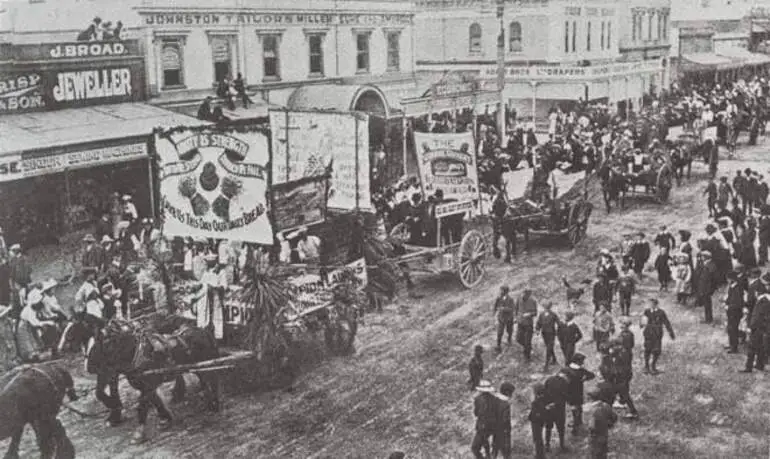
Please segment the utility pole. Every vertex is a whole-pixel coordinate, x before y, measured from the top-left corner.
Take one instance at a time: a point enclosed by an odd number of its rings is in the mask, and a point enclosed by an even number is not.
[[[506,136],[506,115],[504,95],[505,79],[505,34],[503,18],[504,16],[504,4],[505,0],[496,0],[497,7],[496,14],[500,24],[500,28],[498,37],[497,70],[497,89],[499,93],[499,97],[497,117],[497,128],[499,135],[501,146],[505,146]]]

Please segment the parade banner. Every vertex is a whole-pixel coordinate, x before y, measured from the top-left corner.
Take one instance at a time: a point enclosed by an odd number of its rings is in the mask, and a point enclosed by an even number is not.
[[[310,225],[325,221],[326,211],[327,176],[320,176],[274,185],[270,189],[272,204],[272,215],[275,231],[282,231],[304,225]]]
[[[474,144],[472,133],[440,134],[414,132],[414,136],[418,160],[423,193],[427,196],[433,195],[439,189],[443,190],[444,199],[455,199],[461,201],[479,199],[478,177]]]
[[[155,140],[164,234],[168,236],[201,237],[273,245],[272,229],[266,213],[267,167],[269,160],[268,139],[262,132],[231,132],[181,130],[155,134]]]
[[[334,209],[351,210],[373,210],[370,194],[369,138],[368,133],[368,119],[352,113],[304,112],[276,111],[269,112],[273,149],[272,184],[278,184],[323,175],[329,167],[331,171],[327,206]]]
[[[333,288],[346,282],[351,282],[360,290],[366,287],[368,280],[365,258],[361,258],[341,268],[336,269],[327,273],[325,279],[319,274],[315,273],[302,275],[294,278],[289,281],[294,299],[293,304],[298,313],[327,303],[332,300],[331,293]]]

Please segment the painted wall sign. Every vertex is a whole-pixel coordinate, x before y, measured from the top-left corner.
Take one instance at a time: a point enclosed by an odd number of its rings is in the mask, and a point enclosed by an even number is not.
[[[222,25],[239,25],[276,26],[339,25],[364,26],[393,25],[408,25],[412,23],[413,16],[409,14],[369,14],[347,13],[333,14],[312,12],[300,13],[191,13],[142,13],[146,25],[155,26],[182,25],[186,26],[195,25],[201,26]]]
[[[29,44],[15,44],[0,50],[0,60],[13,60],[18,62],[33,61],[59,61],[79,59],[88,59],[90,63],[117,58],[132,57],[139,57],[142,53],[138,40],[134,39],[114,41],[61,42],[57,43]]]
[[[52,46],[48,53],[50,57],[55,59],[64,58],[99,57],[119,56],[128,54],[128,49],[122,42],[89,42],[87,43],[56,44]]]
[[[123,65],[100,65],[92,63],[85,67],[77,65],[58,66],[54,69],[11,72],[7,74],[0,74],[0,114],[57,109],[88,105],[136,101],[144,99],[143,65],[140,61]]]
[[[582,80],[594,78],[602,78],[624,76],[640,73],[649,72],[649,73],[662,71],[663,67],[660,59],[624,63],[617,63],[582,67],[566,66],[545,66],[511,67],[506,68],[506,78],[513,79],[554,80]],[[482,69],[482,76],[488,79],[497,77],[497,66],[487,66]]]
[[[28,155],[13,155],[0,157],[0,182],[6,182],[36,176],[58,173],[67,170],[84,168],[146,158],[148,155],[146,143],[134,143],[136,144],[119,145],[87,150],[70,152],[61,154],[53,154],[38,156],[32,154]]]
[[[5,113],[18,112],[45,108],[45,102],[43,98],[42,77],[40,73],[34,72],[26,72],[24,73],[13,73],[4,75],[0,75],[0,114]]]

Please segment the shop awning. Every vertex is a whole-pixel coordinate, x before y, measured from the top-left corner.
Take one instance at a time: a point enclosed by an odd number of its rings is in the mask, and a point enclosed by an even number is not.
[[[692,53],[682,55],[685,70],[725,70],[734,68],[738,68],[744,65],[743,60],[736,60],[713,53]]]
[[[360,111],[384,117],[390,117],[391,108],[386,96],[381,89],[376,86],[367,84],[362,85],[354,84],[324,84],[320,85],[307,85],[297,88],[289,97],[286,105],[289,110],[327,110],[343,112]]]
[[[115,140],[143,136],[149,136],[155,127],[186,126],[208,124],[195,118],[143,103],[126,103],[67,109],[55,111],[16,114],[0,116],[0,157],[8,155],[84,143]]]
[[[764,54],[751,52],[743,48],[735,47],[727,48],[719,52],[719,55],[727,57],[735,60],[739,60],[743,61],[745,65],[760,65],[770,63],[770,56]]]

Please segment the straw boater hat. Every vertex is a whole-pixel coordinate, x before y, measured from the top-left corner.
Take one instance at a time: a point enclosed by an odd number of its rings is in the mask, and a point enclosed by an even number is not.
[[[33,305],[41,302],[43,298],[42,296],[42,292],[38,289],[32,289],[27,296],[27,304]]]
[[[112,238],[108,235],[104,235],[101,240],[101,244],[111,243],[114,242]]]
[[[600,255],[603,256],[611,256],[611,254],[609,250],[605,248],[604,248],[600,250]]]
[[[42,283],[41,291],[44,292],[50,291],[58,285],[57,281],[51,278],[47,280]]]
[[[96,241],[95,237],[91,234],[89,233],[83,238],[83,242],[88,242],[92,243]]]
[[[122,200],[125,201],[130,201],[132,199],[131,195],[127,194],[126,194],[122,196]]]
[[[17,243],[10,246],[9,249],[10,252],[17,252],[21,251],[21,245]]]
[[[767,272],[760,277],[760,279],[763,284],[770,285],[770,272]]]
[[[494,392],[494,388],[490,382],[486,380],[481,380],[477,386],[476,385],[476,390],[480,392]]]

